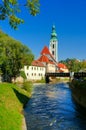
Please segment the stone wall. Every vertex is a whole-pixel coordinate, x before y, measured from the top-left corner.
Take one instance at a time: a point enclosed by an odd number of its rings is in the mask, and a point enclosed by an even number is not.
[[[84,88],[81,86],[82,87],[74,86],[72,83],[69,85],[72,92],[72,95],[76,102],[83,107],[85,107],[86,109],[86,88]]]

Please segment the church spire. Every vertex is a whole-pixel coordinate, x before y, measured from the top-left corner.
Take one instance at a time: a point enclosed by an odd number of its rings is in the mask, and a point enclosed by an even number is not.
[[[55,25],[53,25],[52,28],[51,36],[50,41],[49,49],[55,60],[58,62],[58,53],[57,55],[58,51],[58,42],[56,30]]]
[[[57,40],[57,36],[55,26],[54,24],[52,27],[51,40],[51,41],[55,40],[56,41]]]

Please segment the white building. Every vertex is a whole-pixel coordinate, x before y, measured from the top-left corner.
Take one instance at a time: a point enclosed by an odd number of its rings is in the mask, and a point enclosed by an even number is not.
[[[35,60],[35,61],[32,62],[31,66],[27,67],[29,66],[24,66],[24,71],[27,78],[27,80],[40,80],[45,77],[45,70],[46,70],[44,65],[40,62]]]

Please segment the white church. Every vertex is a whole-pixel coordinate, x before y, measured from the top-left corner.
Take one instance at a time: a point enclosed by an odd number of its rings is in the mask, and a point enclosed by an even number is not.
[[[45,73],[48,72],[52,72],[50,73],[57,72],[68,72],[68,71],[67,67],[63,64],[62,63],[58,63],[58,41],[55,27],[53,24],[52,29],[50,41],[49,48],[49,50],[47,46],[44,46],[44,47],[41,52],[40,55],[40,57],[36,60],[33,61],[31,65],[32,66],[27,67],[29,66],[24,66],[24,71],[27,78],[27,80],[40,80],[44,78],[45,77]]]

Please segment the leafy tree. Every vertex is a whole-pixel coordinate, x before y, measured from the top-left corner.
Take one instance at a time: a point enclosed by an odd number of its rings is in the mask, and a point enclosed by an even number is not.
[[[15,40],[5,34],[0,31],[0,72],[1,72],[3,76],[6,81],[11,81],[12,77],[16,78],[20,73],[20,69],[23,68],[24,65],[30,65],[32,61],[34,58],[34,57],[30,49],[18,41]]]
[[[77,72],[80,71],[81,67],[81,62],[78,60],[74,58],[72,59],[67,58],[66,60],[62,60],[59,62],[63,63],[68,67],[69,71],[73,72]]]
[[[18,13],[21,13],[21,8],[22,6],[28,9],[31,15],[35,16],[38,12],[39,14],[39,9],[40,3],[39,5],[39,0],[25,0],[23,1],[21,0],[21,2],[18,0],[1,0],[0,5],[0,20],[4,20],[8,18],[9,22],[9,24],[10,24],[12,28],[17,29],[18,25],[25,22],[24,21],[24,20],[18,17]]]
[[[23,79],[27,79],[26,78],[25,72],[21,70],[20,73],[21,77],[23,77]]]
[[[83,60],[81,63],[81,71],[86,71],[86,60]]]

